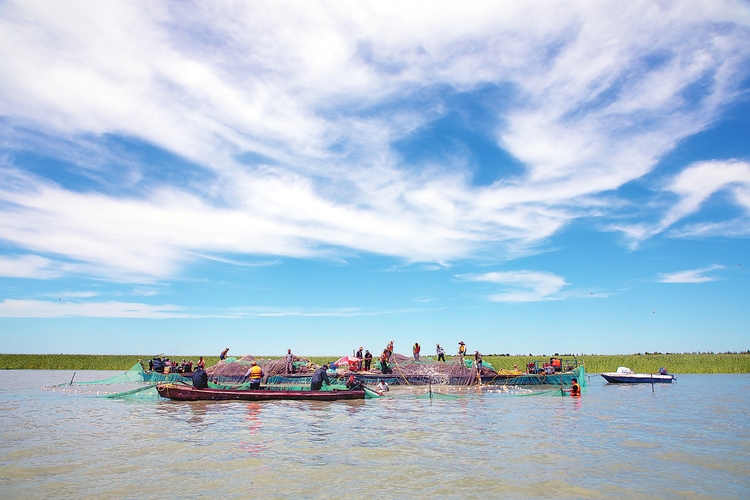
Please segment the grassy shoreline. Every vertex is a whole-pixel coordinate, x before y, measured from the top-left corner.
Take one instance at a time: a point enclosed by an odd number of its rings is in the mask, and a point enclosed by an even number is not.
[[[664,367],[672,373],[750,373],[750,354],[746,353],[738,354],[687,353],[683,354],[641,354],[619,355],[582,355],[577,358],[583,362],[588,373],[599,373],[605,371],[615,371],[618,366],[626,366],[637,372],[646,373],[658,372],[659,367]],[[140,360],[147,362],[151,355],[111,355],[39,354],[0,354],[0,370],[34,369],[41,370],[127,370]],[[489,362],[495,369],[513,369],[515,364],[522,370],[529,361],[546,359],[550,356],[484,356],[485,361]],[[312,356],[308,358],[318,365],[336,359],[340,356]],[[203,356],[208,367],[218,362],[218,356]],[[167,356],[180,362],[183,358],[197,361],[200,356]],[[276,359],[283,356],[258,356],[264,359]]]

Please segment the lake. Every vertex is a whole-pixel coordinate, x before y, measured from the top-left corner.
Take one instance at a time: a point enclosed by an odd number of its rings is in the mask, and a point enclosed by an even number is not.
[[[1,371],[0,402],[0,489],[2,498],[335,498],[373,497],[384,498],[750,498],[750,375],[679,375],[675,384],[626,386],[609,385],[593,374],[582,398],[541,396],[517,397],[522,391],[479,391],[474,388],[432,388],[456,398],[419,399],[427,387],[394,387],[385,398],[350,402],[174,402],[156,398],[106,399],[68,390],[44,390],[40,388],[69,381],[73,371]],[[76,381],[110,377],[113,372],[77,372]]]

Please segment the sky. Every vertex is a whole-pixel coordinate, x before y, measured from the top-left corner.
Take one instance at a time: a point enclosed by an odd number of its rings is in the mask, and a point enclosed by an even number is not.
[[[24,0],[0,2],[0,353],[158,354],[217,354],[227,346],[233,355],[345,355],[362,346],[376,354],[392,339],[397,352],[409,354],[415,341],[429,354],[439,342],[450,355],[463,340],[470,352],[522,354],[737,351],[750,349],[750,1],[733,1],[359,2],[340,1],[198,2]]]

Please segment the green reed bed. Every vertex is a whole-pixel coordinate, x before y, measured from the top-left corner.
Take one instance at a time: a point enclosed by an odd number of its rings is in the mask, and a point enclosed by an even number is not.
[[[27,369],[50,370],[126,370],[132,367],[140,358],[146,367],[149,360],[153,356],[147,355],[88,355],[66,354],[0,354],[0,369]],[[200,356],[176,356],[162,355],[161,358],[168,357],[179,362],[184,358],[192,360],[195,364]],[[204,357],[207,367],[218,362],[218,356]]]
[[[581,355],[577,356],[579,363],[584,362],[586,373],[614,372],[619,366],[625,366],[639,373],[658,373],[659,368],[663,367],[672,373],[750,373],[750,354],[725,354],[703,353],[697,354],[685,353],[683,354],[640,354],[618,355]],[[545,356],[484,356],[484,359],[491,363],[496,370],[502,369],[511,370],[516,365],[523,371],[527,363],[536,360],[548,360],[551,355]]]

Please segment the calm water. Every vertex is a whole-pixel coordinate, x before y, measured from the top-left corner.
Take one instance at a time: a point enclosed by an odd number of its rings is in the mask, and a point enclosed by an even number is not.
[[[39,389],[70,380],[72,371],[1,371],[0,398],[0,497],[5,498],[308,498],[402,498],[411,497],[490,498],[750,498],[750,375],[682,375],[676,384],[651,386],[613,386],[594,375],[582,399],[554,397],[515,397],[496,392],[477,394],[476,389],[453,390],[469,398],[424,400],[409,397],[425,388],[395,388],[389,398],[351,402],[316,403],[302,402],[209,402],[181,403],[155,399],[113,400]],[[78,372],[76,380],[105,378],[113,372]]]

